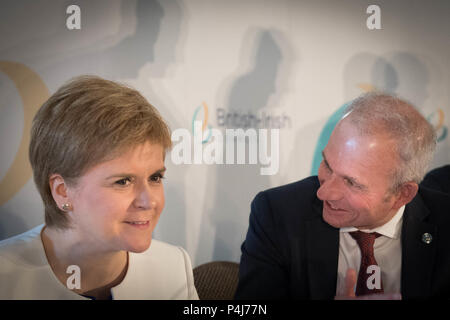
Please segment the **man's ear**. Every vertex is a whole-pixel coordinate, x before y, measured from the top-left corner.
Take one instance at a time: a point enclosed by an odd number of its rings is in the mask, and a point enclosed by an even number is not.
[[[52,174],[49,179],[49,183],[52,195],[56,203],[59,208],[62,208],[63,205],[70,202],[67,185],[64,180],[62,176],[58,174]]]
[[[404,205],[408,204],[416,195],[418,191],[418,184],[415,182],[407,182],[402,184],[399,188],[397,192],[397,199],[395,203],[394,204],[393,209],[397,210]]]

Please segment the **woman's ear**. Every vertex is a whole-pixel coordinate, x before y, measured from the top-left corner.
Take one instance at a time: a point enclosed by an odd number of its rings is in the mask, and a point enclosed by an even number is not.
[[[58,174],[52,174],[49,179],[49,183],[52,195],[57,205],[61,210],[66,211],[68,209],[67,205],[71,206],[71,202],[68,195],[68,190],[67,185],[62,176]]]

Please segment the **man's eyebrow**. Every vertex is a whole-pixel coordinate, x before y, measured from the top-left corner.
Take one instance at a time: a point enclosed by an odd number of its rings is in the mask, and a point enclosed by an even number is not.
[[[326,155],[325,157],[324,151],[320,152],[322,153],[323,160],[325,163],[327,167],[331,169],[327,160],[326,159]]]
[[[322,154],[323,160],[325,164],[329,170],[333,171],[329,163],[326,158],[324,151],[322,151]]]
[[[367,186],[366,186],[358,181],[356,178],[345,175],[340,175],[341,177],[350,181],[355,185],[363,189],[367,189]],[[322,154],[323,160],[326,166],[332,171],[333,171],[328,162],[324,153],[324,151],[322,151]]]

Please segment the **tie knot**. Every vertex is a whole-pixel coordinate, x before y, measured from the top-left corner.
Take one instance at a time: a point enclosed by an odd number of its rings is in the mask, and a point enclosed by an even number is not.
[[[355,239],[359,246],[364,255],[364,253],[372,251],[373,249],[374,242],[377,237],[381,236],[380,234],[375,232],[371,233],[368,233],[360,231],[353,231],[355,232],[350,232],[350,235]]]

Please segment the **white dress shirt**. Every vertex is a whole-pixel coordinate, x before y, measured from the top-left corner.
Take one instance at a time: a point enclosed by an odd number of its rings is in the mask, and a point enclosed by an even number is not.
[[[402,206],[390,221],[379,227],[369,230],[360,230],[364,232],[376,232],[382,235],[375,239],[374,248],[374,256],[381,270],[381,276],[383,287],[385,293],[400,293],[401,285],[401,261],[402,257],[401,244],[401,230],[405,206]],[[342,295],[345,291],[345,277],[348,268],[355,269],[358,276],[361,259],[361,252],[357,243],[348,232],[359,230],[353,227],[340,228],[338,268],[336,295]]]
[[[184,249],[153,239],[149,248],[145,252],[139,253],[129,252],[128,269],[125,277],[120,284],[111,289],[113,299],[165,299],[169,300],[176,299],[199,299],[194,284],[193,273],[190,258]],[[0,299],[61,299],[84,300],[89,299],[70,290],[59,281],[53,272],[47,260],[41,237],[41,231],[44,225],[40,225],[24,233],[0,242]]]

